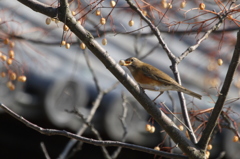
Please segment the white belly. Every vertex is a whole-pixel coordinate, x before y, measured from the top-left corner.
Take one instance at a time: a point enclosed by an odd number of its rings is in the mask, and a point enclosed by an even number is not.
[[[169,85],[165,86],[163,85],[160,87],[152,85],[144,84],[140,84],[140,86],[144,89],[155,91],[164,92],[162,91],[174,90],[173,86],[170,85],[169,87]]]

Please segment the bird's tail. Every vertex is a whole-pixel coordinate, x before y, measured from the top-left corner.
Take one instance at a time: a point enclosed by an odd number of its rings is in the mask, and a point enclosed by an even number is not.
[[[185,88],[181,88],[181,92],[182,92],[189,95],[197,98],[201,100],[202,96],[202,95],[196,93],[189,90]]]

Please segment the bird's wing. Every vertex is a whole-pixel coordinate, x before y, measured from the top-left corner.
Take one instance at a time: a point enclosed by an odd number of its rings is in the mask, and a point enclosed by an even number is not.
[[[148,67],[148,65],[144,66],[142,68],[144,75],[148,77],[163,83],[166,84],[176,84],[174,85],[179,86],[179,84],[173,79],[168,75],[167,74],[152,66],[153,67]]]

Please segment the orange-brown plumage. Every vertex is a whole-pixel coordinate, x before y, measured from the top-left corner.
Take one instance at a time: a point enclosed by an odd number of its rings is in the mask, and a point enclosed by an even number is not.
[[[173,79],[168,75],[155,67],[149,64],[145,63],[134,57],[132,57],[125,60],[122,60],[118,63],[120,63],[120,65],[126,66],[130,71],[135,80],[136,80],[143,89],[147,89],[149,90],[163,92],[169,90],[173,90],[185,93],[194,97],[201,99],[202,96],[185,88],[179,84]]]

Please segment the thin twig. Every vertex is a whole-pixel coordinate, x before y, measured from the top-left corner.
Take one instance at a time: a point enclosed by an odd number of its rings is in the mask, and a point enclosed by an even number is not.
[[[144,55],[138,58],[141,60],[145,58],[154,52],[154,50],[156,50],[159,46],[159,44],[156,45]]]
[[[157,37],[159,43],[163,48],[165,50],[171,61],[173,60],[175,61],[179,60],[176,57],[171,51],[168,47],[164,40],[163,39],[161,35],[161,33],[157,27],[145,16],[143,14],[141,10],[134,4],[133,3],[131,0],[126,0],[126,1],[130,7],[132,9],[137,12],[140,16],[148,25],[151,29],[153,34]]]
[[[123,106],[122,117],[120,119],[124,132],[123,133],[122,140],[120,141],[125,142],[127,134],[128,130],[127,132],[127,126],[126,122],[127,112],[128,108],[127,110],[127,101],[126,97],[124,93],[122,93],[122,108]],[[111,157],[114,159],[116,159],[120,153],[122,148],[123,147],[118,147],[114,152]]]
[[[174,119],[177,119],[187,130],[191,131],[178,117],[164,104],[166,103],[161,102],[161,106],[162,104],[170,113],[171,114],[176,118]]]
[[[223,110],[221,113],[221,116],[225,121],[228,125],[226,126],[222,126],[226,128],[227,128],[232,131],[233,131],[234,135],[235,133],[240,139],[240,133],[238,131],[238,127],[235,126],[237,125],[233,123],[236,122],[232,119],[230,119],[230,118]],[[222,122],[221,125],[223,125]]]
[[[95,114],[96,111],[99,106],[101,101],[102,101],[103,96],[108,93],[114,89],[115,89],[119,82],[118,81],[116,85],[116,83],[114,84],[109,88],[105,90],[100,90],[100,91],[97,97],[93,103],[93,107],[91,109],[89,114],[88,115],[87,119],[85,121],[88,123],[90,123]],[[67,155],[73,146],[76,144],[77,140],[71,139],[66,146],[62,152],[59,157],[61,159],[61,158],[64,159]],[[81,125],[83,126],[78,130],[77,135],[82,135],[85,130],[87,129],[88,125],[84,124],[85,125]]]
[[[98,80],[94,71],[94,70],[91,65],[89,59],[87,51],[87,49],[85,49],[84,52],[84,56],[87,63],[89,69],[93,77],[94,82],[97,90],[99,92],[101,90],[99,84]]]
[[[183,118],[186,125],[189,129],[187,129],[189,136],[192,142],[195,144],[197,143],[197,140],[192,127],[189,116],[188,110],[186,105],[186,101],[184,96],[182,92],[178,92],[179,99],[182,113]],[[174,71],[174,75],[176,80],[179,84],[181,84],[181,80],[180,75],[178,71],[177,63],[173,63],[173,65],[172,70]]]
[[[198,39],[196,44],[191,46],[177,58],[179,58],[178,64],[179,63],[190,53],[197,49],[202,42],[207,39],[212,32],[217,30],[222,24],[224,20],[227,16],[229,14],[226,14],[224,15],[219,18],[219,22],[213,26],[210,30],[206,31],[204,35],[199,39]]]
[[[40,145],[46,159],[51,159],[48,153],[44,143],[42,142],[41,141]]]
[[[104,92],[102,91],[100,91],[97,97],[94,102],[93,106],[86,120],[86,122],[90,122],[92,119],[96,111],[99,106],[104,94]],[[77,140],[71,139],[65,147],[61,154],[60,153],[59,159],[63,159],[66,158],[67,155],[73,146],[76,144]],[[80,128],[76,134],[78,135],[82,135],[85,130],[86,130],[88,126],[85,124],[83,124],[81,128]]]
[[[70,112],[78,115],[84,123],[85,124],[87,125],[94,134],[98,140],[102,140],[102,139],[99,133],[95,127],[89,122],[87,122],[87,121],[84,117],[84,115],[79,112],[79,111],[75,109],[76,110],[70,111]],[[101,146],[104,156],[106,159],[112,159],[112,158],[109,154],[106,148],[107,147]]]

